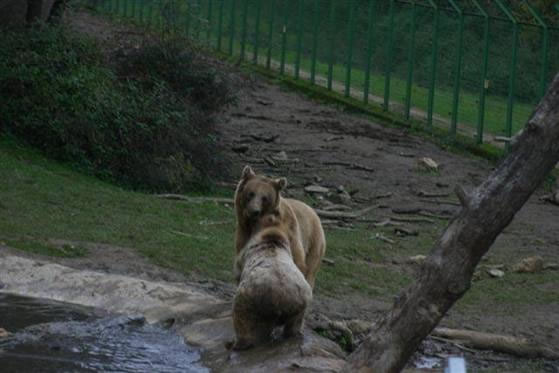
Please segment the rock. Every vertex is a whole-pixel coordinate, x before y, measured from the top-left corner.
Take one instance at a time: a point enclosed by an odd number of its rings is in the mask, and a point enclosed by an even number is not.
[[[487,271],[490,276],[496,278],[500,278],[504,276],[504,271],[494,268],[490,269],[487,270],[489,271]]]
[[[330,197],[333,202],[337,204],[342,204],[346,205],[351,204],[352,200],[351,196],[347,191],[343,190],[342,191],[335,194]]]
[[[4,328],[0,328],[0,338],[4,338],[9,336],[12,333],[10,333],[6,330]]]
[[[394,227],[394,231],[397,235],[404,236],[418,236],[419,234],[419,232],[415,230],[403,228],[404,227],[396,227],[395,229]]]
[[[287,161],[288,159],[288,157],[285,151],[281,151],[270,157],[274,160],[279,161]]]
[[[541,271],[543,268],[543,258],[539,256],[535,256],[533,257],[529,257],[523,259],[512,267],[512,272],[523,273],[533,273]]]
[[[432,158],[427,157],[423,157],[418,160],[419,165],[422,166],[428,170],[433,171],[438,171],[439,167],[438,163],[433,160]]]
[[[425,261],[426,257],[425,255],[416,255],[408,258],[407,262],[413,264],[421,264]]]
[[[329,189],[328,188],[317,185],[309,185],[304,188],[305,192],[309,193],[324,194],[328,193],[329,191]]]
[[[240,144],[242,145],[237,145],[232,147],[232,151],[233,151],[236,153],[245,153],[249,150],[249,146],[245,144]]]

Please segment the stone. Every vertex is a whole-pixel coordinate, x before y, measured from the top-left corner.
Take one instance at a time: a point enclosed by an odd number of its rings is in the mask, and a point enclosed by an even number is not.
[[[277,161],[287,161],[288,159],[288,157],[285,151],[280,151],[272,156],[272,160],[273,159]]]
[[[2,328],[0,328],[0,338],[4,338],[9,336],[12,333],[9,333],[6,329]]]
[[[421,264],[425,261],[426,257],[425,255],[416,255],[408,258],[408,263],[417,264]]]
[[[500,278],[504,276],[505,272],[501,270],[494,268],[490,268],[492,269],[488,269],[488,271],[487,271],[490,276],[496,278]]]
[[[428,170],[434,171],[438,171],[439,167],[438,163],[433,160],[432,158],[427,157],[423,157],[419,159],[418,163],[422,166]]]
[[[317,185],[309,185],[304,188],[305,192],[310,193],[322,194],[326,194],[329,193],[329,189],[328,188]]]
[[[523,273],[533,273],[538,272],[542,270],[544,265],[543,258],[540,256],[533,256],[535,257],[530,257],[522,259],[521,261],[515,264],[512,268],[512,272]]]

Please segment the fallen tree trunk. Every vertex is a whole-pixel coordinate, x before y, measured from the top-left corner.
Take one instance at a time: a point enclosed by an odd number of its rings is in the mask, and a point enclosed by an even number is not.
[[[431,335],[459,341],[461,344],[478,349],[483,349],[509,353],[520,357],[531,358],[545,358],[554,360],[559,359],[559,351],[554,349],[550,346],[539,344],[526,338],[521,338],[510,336],[466,330],[462,330],[443,328],[435,328]]]
[[[425,337],[429,335],[452,305],[469,289],[474,269],[500,233],[512,220],[514,216],[559,160],[559,75],[557,75],[546,94],[527,123],[523,132],[515,137],[508,155],[484,182],[469,193],[458,187],[456,191],[462,206],[461,210],[451,221],[420,269],[417,280],[397,297],[392,308],[378,323],[358,349],[348,357],[348,371],[361,372],[400,372]]]

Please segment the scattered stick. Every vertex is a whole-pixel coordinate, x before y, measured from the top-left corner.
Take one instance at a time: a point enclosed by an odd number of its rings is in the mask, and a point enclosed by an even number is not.
[[[421,208],[399,208],[395,207],[397,208],[392,208],[392,212],[398,214],[416,214],[420,212],[421,210]]]
[[[421,197],[433,198],[448,197],[450,196],[450,193],[439,193],[427,192],[422,190],[418,192],[418,196]]]
[[[332,219],[356,219],[364,215],[378,206],[374,205],[351,213],[349,212],[345,212],[327,211],[319,209],[315,209],[316,213],[321,217]]]
[[[388,198],[392,196],[394,194],[391,192],[387,192],[387,193],[375,195],[373,198],[374,199]]]
[[[440,327],[433,330],[432,335],[439,337],[457,340],[461,340],[461,343],[477,349],[485,349],[508,353],[521,357],[536,358],[540,357],[555,360],[559,359],[559,351],[553,347],[528,340],[527,338],[502,335],[465,330],[450,329]]]
[[[471,353],[477,353],[477,351],[466,347],[459,343],[450,339],[440,337],[431,335],[430,338],[431,338],[438,341],[451,344],[460,349]]]
[[[424,211],[420,211],[418,214],[418,215],[440,219],[447,220],[451,218],[450,216],[437,214],[432,213]]]
[[[348,167],[350,169],[361,170],[370,172],[374,172],[375,170],[374,169],[360,164],[347,162],[333,161],[329,162],[323,162],[324,165],[336,165]]]
[[[403,224],[401,223],[395,222],[390,219],[390,218],[374,224],[372,225],[375,227],[394,226],[399,226]]]
[[[191,197],[183,195],[177,194],[156,194],[155,196],[159,198],[174,200],[180,200],[192,203],[198,203],[213,202],[223,204],[233,204],[234,202],[232,198],[208,197]]]
[[[413,223],[431,223],[431,224],[435,223],[435,221],[426,217],[405,217],[391,216],[390,219],[391,220],[398,222]]]
[[[447,200],[429,199],[423,198],[419,200],[422,202],[424,202],[438,204],[445,204],[450,205],[457,206],[461,207],[462,205],[458,202]]]
[[[322,262],[323,262],[330,265],[335,265],[335,261],[327,258],[322,258]]]
[[[395,242],[395,241],[379,233],[376,233],[374,237],[379,240],[392,244],[396,243]]]
[[[417,231],[404,228],[405,227],[395,227],[393,231],[397,234],[411,236],[418,236],[419,234]]]
[[[190,238],[194,238],[200,240],[207,240],[210,238],[206,236],[199,236],[187,233],[174,230],[169,230],[169,232],[174,234]]]
[[[349,206],[340,204],[331,204],[333,205],[329,205],[322,208],[324,211],[343,210],[349,210],[353,209]]]

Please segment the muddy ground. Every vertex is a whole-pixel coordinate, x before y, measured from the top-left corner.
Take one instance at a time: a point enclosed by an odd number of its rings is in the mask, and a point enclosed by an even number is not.
[[[355,209],[375,204],[377,208],[372,216],[371,224],[393,214],[393,209],[416,209],[438,216],[452,216],[458,208],[452,189],[459,184],[467,190],[477,185],[489,175],[494,165],[486,160],[446,150],[424,138],[409,133],[404,129],[385,127],[361,115],[346,112],[344,108],[319,103],[258,76],[237,71],[235,67],[213,61],[216,65],[229,71],[237,88],[238,103],[220,116],[218,126],[222,148],[232,163],[233,175],[224,185],[232,185],[245,164],[251,164],[258,172],[287,177],[289,181],[288,195],[306,199],[303,188],[311,183],[333,189],[342,186],[351,194],[350,206]],[[539,200],[547,191],[541,188],[532,197],[496,242],[488,255],[500,258],[510,256],[516,259],[539,254],[547,262],[559,262],[559,236],[557,230],[558,207]],[[491,312],[499,303],[488,304],[477,311],[464,314],[452,311],[442,322],[445,326],[529,337],[559,347],[559,301],[549,304],[528,306],[514,314],[503,316],[503,312]],[[155,266],[129,249],[92,245],[89,257],[78,259],[55,259],[70,266],[132,275],[156,280],[181,281],[183,276]],[[350,292],[335,299],[319,295],[314,299],[313,314],[320,313],[334,320],[355,318],[373,320],[390,307],[388,303]],[[102,19],[80,12],[72,20],[74,27],[100,38],[117,55],[143,41],[142,34],[121,26],[113,26]],[[229,284],[199,279],[199,287],[230,298],[234,288]],[[497,361],[502,370],[514,370],[515,358],[492,353],[486,361]],[[417,161],[423,157],[429,157],[439,164],[437,172],[427,171]],[[548,363],[545,370],[559,371],[557,363]],[[424,348],[446,349],[429,342]],[[449,195],[435,198],[425,196],[431,194]],[[421,225],[422,230],[441,228]],[[325,204],[314,198],[318,205]]]

